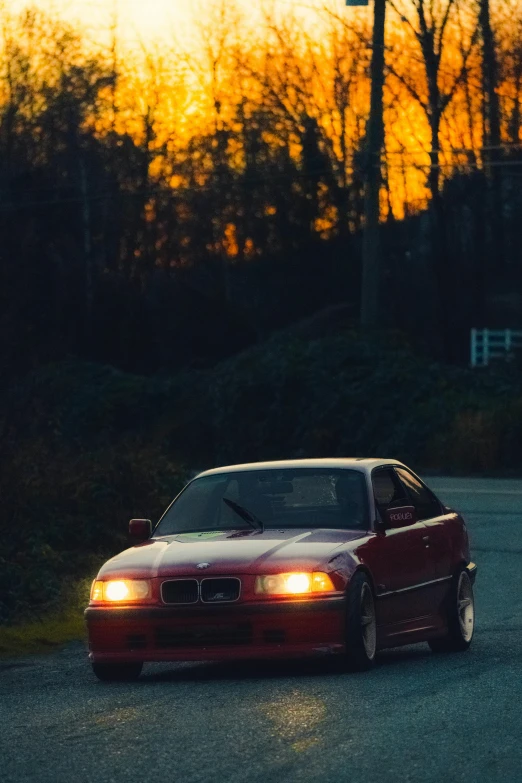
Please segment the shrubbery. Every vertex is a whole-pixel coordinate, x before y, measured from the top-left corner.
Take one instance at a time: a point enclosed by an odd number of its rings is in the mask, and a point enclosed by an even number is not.
[[[378,456],[398,458],[421,470],[470,473],[521,470],[522,458],[518,445],[522,435],[522,378],[520,372],[501,367],[493,372],[445,366],[419,358],[396,336],[361,339],[354,333],[346,333],[311,341],[279,338],[223,363],[214,374],[208,391],[215,451],[213,456],[216,463],[302,456]]]
[[[163,381],[154,384],[156,399],[152,399],[147,379],[126,376],[109,368],[71,363],[47,369],[30,377],[4,395],[1,420],[0,486],[2,513],[0,520],[0,622],[21,615],[36,615],[57,603],[65,586],[96,570],[106,556],[125,547],[128,520],[133,516],[145,516],[156,519],[185,481],[184,471],[162,448],[158,438],[144,436],[146,431],[153,432],[160,398],[167,405],[170,396]]]
[[[105,558],[125,547],[128,520],[134,515],[157,519],[168,503],[185,482],[185,474],[161,452],[136,439],[127,438],[103,448],[76,454],[71,448],[50,449],[41,441],[20,443],[17,449],[1,456],[1,485],[3,512],[0,527],[0,620],[5,620],[15,614],[39,613],[57,602],[65,582],[73,583],[88,573],[94,573]]]
[[[519,371],[506,367],[489,372],[442,366],[417,358],[397,336],[361,338],[356,333],[345,332],[312,340],[284,333],[205,372],[186,372],[171,378],[147,378],[124,374],[109,367],[73,362],[47,367],[11,387],[2,397],[1,416],[0,488],[2,503],[0,522],[0,623],[28,614],[39,614],[58,602],[69,584],[95,572],[99,562],[125,546],[128,519],[135,515],[157,519],[192,469],[242,461],[312,456],[378,456],[399,458],[418,470],[470,473],[511,473],[522,470],[522,388]]]

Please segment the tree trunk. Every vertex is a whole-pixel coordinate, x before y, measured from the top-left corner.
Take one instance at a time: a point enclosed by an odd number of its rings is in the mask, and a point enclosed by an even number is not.
[[[94,295],[93,284],[91,218],[91,214],[88,190],[87,175],[85,164],[83,157],[80,152],[79,162],[80,176],[80,184],[82,203],[83,254],[84,258],[84,282],[85,286],[84,297],[84,325],[83,334],[86,350],[90,351],[92,347],[93,329],[93,305]]]

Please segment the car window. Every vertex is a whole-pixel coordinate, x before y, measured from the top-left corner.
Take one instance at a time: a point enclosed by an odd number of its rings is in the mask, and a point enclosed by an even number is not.
[[[410,501],[403,486],[391,468],[385,468],[373,472],[372,477],[372,482],[375,501],[378,509],[381,513],[388,508],[409,504]]]
[[[300,468],[296,469],[274,469],[239,471],[203,476],[192,481],[168,509],[155,531],[154,535],[172,535],[179,531],[230,530],[249,526],[225,500],[233,501],[259,518],[267,528],[312,528],[369,529],[368,498],[365,475],[359,470],[330,468]]]
[[[427,519],[438,516],[442,513],[441,505],[433,493],[418,480],[415,476],[405,469],[397,468],[396,471],[401,481],[404,485],[413,505],[415,506],[419,520]]]
[[[295,477],[292,482],[292,492],[280,495],[281,501],[285,508],[312,507],[330,507],[338,505],[338,500],[335,488],[336,480],[335,476],[327,474],[306,477]],[[356,481],[360,474],[353,474]],[[354,485],[353,489],[357,491],[358,487]]]
[[[215,526],[220,526],[219,515],[223,510],[218,502],[226,488],[227,484],[222,477],[217,477],[213,480],[206,482],[194,481],[188,486],[175,503],[177,524],[178,530],[206,530]],[[167,525],[163,534],[170,532]],[[168,509],[165,516],[169,515]]]

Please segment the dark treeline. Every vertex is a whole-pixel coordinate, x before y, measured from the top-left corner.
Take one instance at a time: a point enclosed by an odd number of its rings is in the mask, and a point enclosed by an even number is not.
[[[368,80],[367,30],[332,18],[324,73],[318,72],[313,39],[306,38],[299,52],[281,25],[255,54],[233,36],[231,18],[220,19],[222,37],[213,29],[202,30],[203,54],[196,64],[171,52],[175,73],[165,77],[165,54],[148,53],[141,64],[122,64],[114,47],[89,54],[77,31],[32,11],[5,26],[0,124],[1,360],[9,378],[39,364],[74,356],[105,362],[135,372],[171,371],[184,366],[206,366],[266,338],[271,332],[333,304],[346,304],[354,324],[358,319],[364,167],[364,108],[357,108],[356,95]],[[457,39],[452,0],[448,0],[450,36],[433,17],[439,47],[467,48],[449,86],[439,74],[438,94],[423,93],[423,67],[405,92],[414,105],[414,89],[429,120],[426,159],[383,157],[382,326],[402,329],[427,352],[449,361],[466,362],[470,326],[516,327],[521,325],[522,164],[520,103],[522,51],[493,30],[495,73],[487,71],[483,13],[472,16],[479,32],[469,40]],[[481,141],[464,152],[450,147],[437,153],[452,124],[454,102],[461,113],[460,126],[483,125]],[[476,77],[495,78],[506,96],[493,107],[487,99],[477,101]],[[387,82],[406,85],[400,59],[392,58]],[[409,105],[405,96],[388,97],[388,111],[399,117]],[[167,91],[178,108],[170,115],[165,103]],[[388,129],[387,146],[393,145],[395,130]],[[187,130],[184,115],[198,117]],[[424,41],[418,51],[431,62]]]

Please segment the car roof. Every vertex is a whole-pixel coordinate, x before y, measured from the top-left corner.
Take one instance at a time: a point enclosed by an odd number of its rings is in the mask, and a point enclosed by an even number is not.
[[[400,461],[391,459],[367,458],[316,458],[312,459],[302,459],[256,462],[223,466],[201,472],[194,478],[225,473],[251,471],[255,470],[313,468],[327,468],[357,470],[364,473],[369,473],[376,467],[387,465],[404,465]]]

